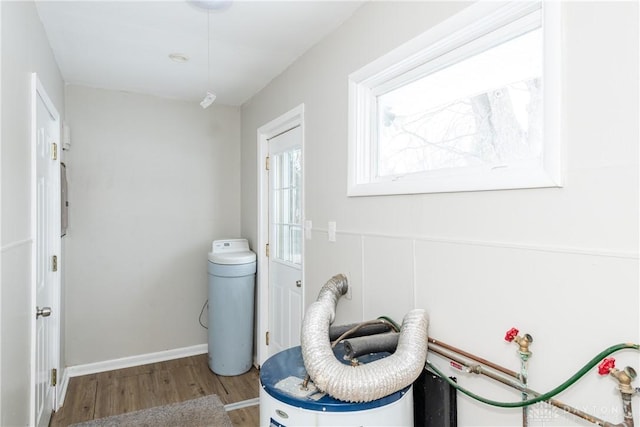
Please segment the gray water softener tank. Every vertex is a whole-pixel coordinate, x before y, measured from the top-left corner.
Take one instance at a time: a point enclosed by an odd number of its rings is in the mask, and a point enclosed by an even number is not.
[[[218,375],[228,376],[239,375],[248,371],[252,367],[253,351],[254,297],[256,265],[256,254],[250,250],[246,239],[213,240],[212,249],[208,257],[208,275],[209,279],[208,298],[208,363],[211,370]]]

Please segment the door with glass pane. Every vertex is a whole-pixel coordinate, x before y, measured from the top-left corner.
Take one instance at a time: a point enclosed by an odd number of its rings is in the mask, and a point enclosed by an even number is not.
[[[269,140],[269,285],[269,356],[285,349],[299,345],[303,303],[302,292],[302,132],[299,126]]]

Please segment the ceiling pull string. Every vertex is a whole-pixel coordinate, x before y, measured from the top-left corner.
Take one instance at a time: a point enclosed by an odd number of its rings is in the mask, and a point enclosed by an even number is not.
[[[210,19],[211,11],[207,9],[207,85],[208,89],[204,98],[200,103],[201,107],[205,109],[211,105],[215,101],[216,97],[215,93],[211,89],[211,68],[210,37]]]

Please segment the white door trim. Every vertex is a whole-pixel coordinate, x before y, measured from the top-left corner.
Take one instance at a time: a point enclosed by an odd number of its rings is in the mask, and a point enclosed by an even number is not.
[[[302,204],[302,219],[304,224],[305,212],[305,165],[304,142],[305,138],[304,123],[304,103],[300,105],[257,129],[258,154],[257,159],[258,194],[257,213],[257,244],[254,249],[257,254],[257,299],[256,315],[257,319],[256,350],[256,365],[261,366],[268,357],[268,349],[266,343],[266,335],[269,324],[269,291],[268,287],[269,277],[269,263],[265,251],[265,246],[268,242],[269,231],[268,218],[269,207],[268,202],[269,183],[268,176],[265,166],[265,159],[268,153],[268,140],[294,127],[300,126],[302,130],[302,187],[303,191]],[[305,257],[305,246],[303,237],[302,242],[302,277],[304,283]],[[305,297],[305,288],[303,285],[302,292],[303,308]]]
[[[2,317],[0,314],[0,367],[2,367],[2,348],[3,344],[2,327]],[[0,247],[3,241],[1,229],[2,224],[2,191],[0,185]],[[2,388],[0,385],[0,421],[2,419],[3,407]],[[0,95],[2,92],[2,69],[3,71],[1,55],[0,56]],[[2,110],[1,106],[2,102],[0,102],[0,135],[2,135]],[[2,25],[1,26],[2,19],[2,7],[0,7],[0,41],[1,43]],[[0,279],[2,276],[2,260],[3,256],[0,253]],[[0,160],[2,156],[2,140],[0,136]],[[0,383],[1,385],[3,380],[2,375],[2,369],[0,368]],[[2,301],[2,287],[0,283],[0,301]],[[1,161],[0,162],[0,177],[2,172]]]
[[[37,169],[36,155],[37,133],[37,108],[38,96],[42,100],[54,120],[60,124],[60,115],[45,90],[36,73],[32,73],[31,110],[31,193],[30,231],[33,243],[31,247],[31,300],[29,309],[32,313],[30,329],[31,333],[31,347],[30,351],[31,365],[30,388],[30,425],[35,425],[36,407],[36,318],[35,314],[36,300],[36,282],[37,278],[36,269],[37,258],[36,253],[38,235],[37,230]],[[53,296],[51,310],[58,315],[51,316],[53,343],[52,354],[53,359],[52,364],[58,371],[61,378],[60,363],[60,325],[61,287],[60,274],[56,274],[54,279],[52,292]],[[61,271],[61,246],[60,229],[55,227],[47,231],[53,235],[53,240],[56,244],[55,251],[58,257],[58,271]],[[58,129],[58,165],[61,153],[60,130]],[[54,410],[58,409],[56,392],[54,392],[52,406]],[[60,199],[58,198],[57,211],[60,211]],[[59,178],[59,169],[57,174]]]

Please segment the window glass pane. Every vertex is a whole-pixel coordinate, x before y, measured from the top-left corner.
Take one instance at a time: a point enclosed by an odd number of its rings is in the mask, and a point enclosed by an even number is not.
[[[301,211],[300,213],[301,208],[300,191],[297,187],[291,190],[291,204],[292,208],[290,221],[292,224],[299,225],[301,224]]]
[[[274,189],[278,189],[282,188],[282,176],[281,178],[282,173],[281,168],[282,170],[280,156],[273,156],[273,165],[272,169],[274,174]]]
[[[539,158],[542,152],[542,29],[537,29],[496,46],[377,97],[378,125],[377,156],[374,163],[377,178],[442,169],[479,166],[483,165],[498,166],[515,161]]]
[[[292,158],[291,164],[292,172],[292,184],[291,182],[292,187],[300,187],[301,183],[301,149],[297,149],[291,152]]]
[[[289,151],[280,153],[273,156],[274,189],[272,193],[274,198],[273,202],[274,210],[272,219],[276,233],[274,252],[276,258],[288,262],[301,264],[301,189],[301,149],[294,149]]]
[[[290,257],[289,238],[290,231],[288,225],[281,225],[282,233],[282,239],[281,244],[280,259],[285,261],[289,261]]]
[[[282,259],[283,259],[283,244],[282,246],[283,238],[283,226],[280,224],[276,224],[275,227],[276,230],[275,235],[276,239],[275,244],[275,253],[277,258]]]
[[[290,167],[290,157],[289,152],[285,152],[277,156],[281,158],[281,173],[282,179],[281,184],[281,188],[288,188],[290,184],[290,174],[291,176]]]
[[[291,203],[290,196],[291,190],[289,188],[281,190],[281,199],[283,208],[283,214],[281,218],[281,222],[287,224],[291,224]]]

